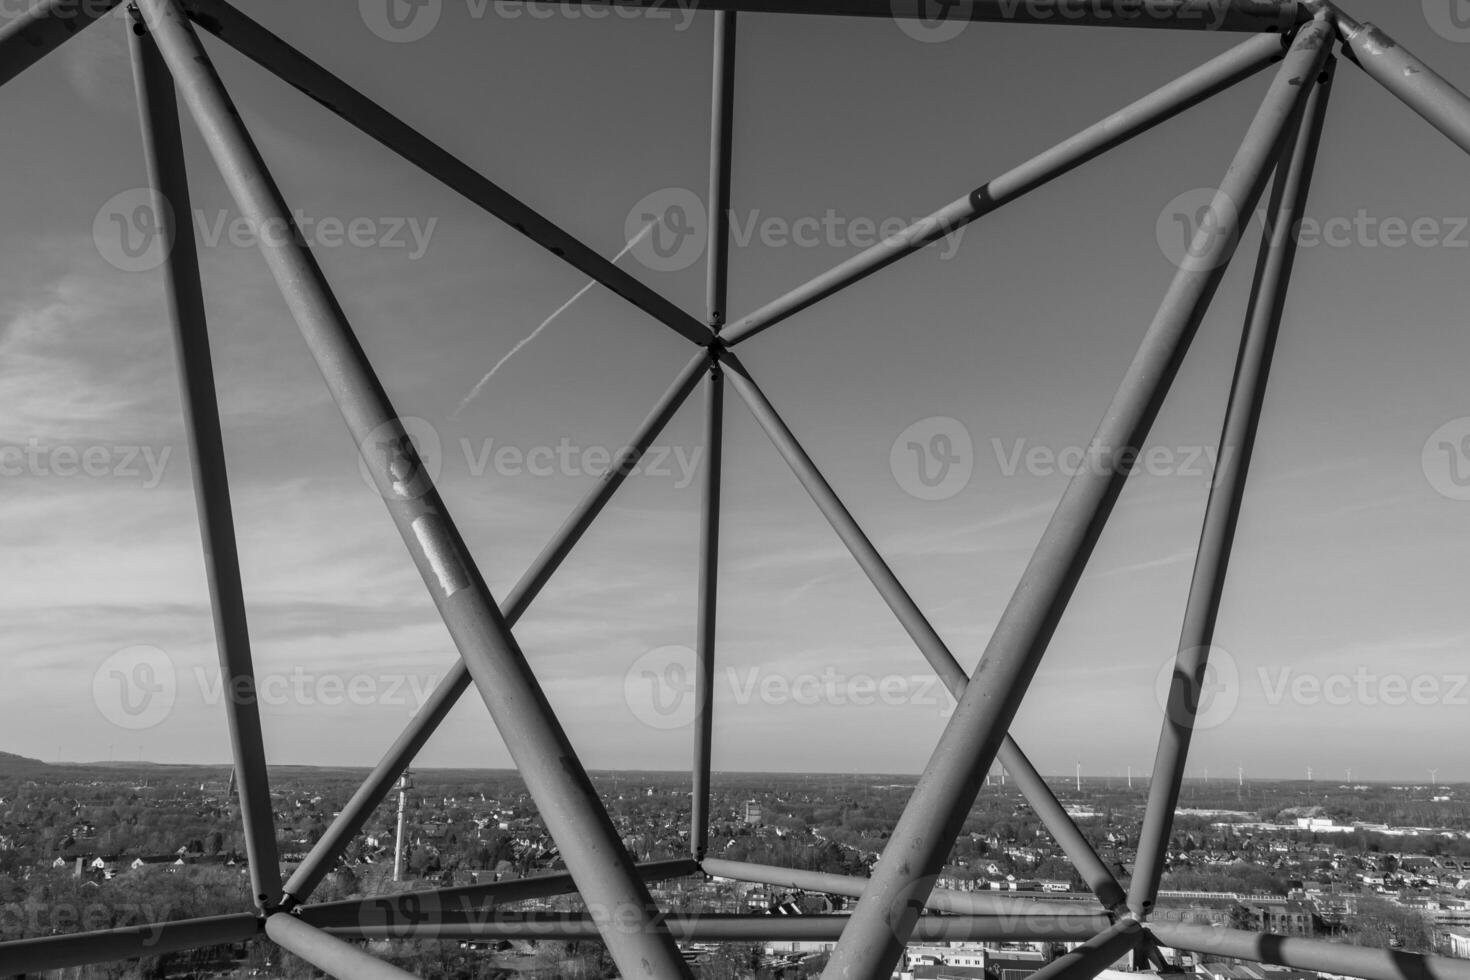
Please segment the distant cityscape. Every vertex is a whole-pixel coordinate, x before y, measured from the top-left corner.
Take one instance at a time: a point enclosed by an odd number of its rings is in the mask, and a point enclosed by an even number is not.
[[[1470,788],[1447,783],[1187,780],[1177,809],[1163,886],[1151,919],[1220,926],[1470,958]],[[0,928],[5,939],[45,936],[237,911],[251,900],[229,768],[124,764],[55,766],[7,755],[0,760]],[[404,834],[397,834],[397,799],[384,803],[311,901],[331,901],[561,874],[566,868],[518,776],[511,771],[417,770],[403,796]],[[860,878],[870,875],[914,783],[913,776],[720,774],[714,777],[709,858]],[[995,893],[1063,908],[1099,910],[1097,901],[1021,795],[997,773],[982,790],[935,887],[957,893]],[[373,953],[428,977],[617,976],[597,943],[511,939],[496,941],[372,941]],[[606,772],[592,775],[628,850],[641,863],[689,857],[690,808],[687,774]],[[853,896],[811,888],[744,882],[709,872],[649,884],[659,906],[703,913],[817,915],[849,912]],[[1131,872],[1148,780],[1084,779],[1075,775],[1047,780],[1073,820],[1125,885]],[[355,770],[282,767],[272,772],[276,827],[285,871],[307,857],[362,778]],[[246,943],[132,961],[121,974],[116,966],[74,968],[57,977],[312,977],[312,968],[267,943]],[[1075,943],[912,943],[897,977],[1017,980]],[[684,943],[684,953],[701,977],[806,977],[819,973],[832,941],[791,940],[754,943]],[[1209,980],[1298,980],[1313,975],[1164,949],[1165,969]],[[581,900],[569,895],[536,898],[511,906],[517,912],[577,912]],[[1149,966],[1120,960],[1121,972]]]

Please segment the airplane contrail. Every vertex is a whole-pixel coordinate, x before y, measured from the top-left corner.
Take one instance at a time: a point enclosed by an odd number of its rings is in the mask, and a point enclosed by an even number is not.
[[[522,349],[539,335],[555,320],[598,283],[595,279],[590,281],[585,285],[541,322],[538,326],[525,337],[516,343],[482,378],[465,397],[450,416],[456,419],[475,397],[479,394],[498,371]],[[615,264],[643,239],[657,223],[657,218],[643,227],[610,261]]]

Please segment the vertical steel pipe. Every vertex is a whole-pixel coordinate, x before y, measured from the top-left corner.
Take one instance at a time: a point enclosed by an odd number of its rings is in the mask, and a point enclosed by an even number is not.
[[[1370,23],[1361,24],[1334,10],[1345,54],[1368,75],[1465,151],[1470,154],[1470,98],[1378,27]]]
[[[707,315],[711,329],[717,331],[724,323],[727,298],[731,188],[731,163],[733,140],[734,90],[736,54],[737,17],[736,12],[722,11],[715,14],[713,48],[709,206],[709,234],[707,264]]]
[[[912,899],[922,900],[945,858],[1008,729],[1163,400],[1234,251],[1242,219],[1255,208],[1288,129],[1299,116],[1304,99],[1327,54],[1331,31],[1321,16],[1299,31],[1211,205],[1213,220],[1199,230],[1190,261],[1177,274],[1088,450],[1088,464],[1072,479],[993,634],[992,639],[893,832],[868,888],[823,975],[836,980],[887,980],[913,927]]]
[[[43,58],[115,7],[121,0],[44,0],[0,27],[0,85],[3,85]]]
[[[166,256],[163,268],[167,304],[177,356],[177,367],[206,576],[209,590],[240,811],[255,903],[266,909],[280,900],[281,883],[271,798],[221,430],[184,155],[173,79],[142,23],[127,24],[153,208]]]
[[[958,661],[839,497],[735,353],[726,350],[719,355],[730,367],[731,383],[785,461],[947,689],[958,701],[963,695],[969,679]],[[1025,796],[1103,905],[1112,908],[1125,899],[1122,887],[1014,741],[1007,734],[1000,749],[1001,762],[1011,771]]]
[[[265,933],[280,947],[300,957],[338,980],[415,980],[415,975],[376,958],[340,938],[328,934],[288,913],[278,913],[268,917],[265,922]]]
[[[708,342],[711,332],[696,318],[623,269],[337,77],[223,0],[189,0],[189,9],[199,25],[334,114],[551,253],[667,327],[699,345]]]
[[[1208,499],[1151,781],[1130,889],[1129,906],[1135,914],[1146,915],[1156,899],[1187,759],[1187,754],[1201,698],[1234,539],[1296,251],[1296,237],[1305,209],[1326,111],[1335,61],[1330,60],[1310,95],[1302,123],[1282,154],[1268,207],[1269,222],[1260,247],[1248,312],[1219,444],[1218,462]]]
[[[695,735],[690,838],[691,854],[696,861],[703,859],[708,850],[709,836],[714,696],[715,654],[723,428],[723,371],[717,363],[711,366],[706,389],[706,468],[702,502],[697,639],[695,666]]]
[[[290,877],[285,887],[287,908],[305,901],[360,831],[372,813],[392,791],[395,782],[472,683],[465,662],[458,658],[404,730]],[[619,465],[610,466],[553,535],[504,602],[502,611],[508,626],[513,627],[653,443],[690,394],[709,365],[708,354],[702,349],[691,359],[648,414],[619,459]]]
[[[727,345],[736,345],[844,288],[933,243],[1006,204],[1017,199],[1252,75],[1284,55],[1280,37],[1264,36],[1249,39],[956,200],[937,211],[738,320],[720,332]]]
[[[419,456],[310,251],[301,243],[282,196],[176,0],[141,0],[139,5],[241,213],[262,230],[260,247],[411,555],[542,816],[590,910],[598,917],[609,952],[628,977],[691,977],[672,937],[658,922],[657,911],[593,785],[493,599]]]

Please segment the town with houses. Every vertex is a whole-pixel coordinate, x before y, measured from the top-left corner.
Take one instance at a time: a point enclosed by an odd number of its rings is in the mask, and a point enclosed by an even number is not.
[[[1426,784],[1192,781],[1180,801],[1159,901],[1150,918],[1470,958],[1470,809],[1460,788]],[[229,770],[164,766],[112,767],[35,765],[10,766],[0,783],[0,938],[17,939],[133,924],[153,917],[182,918],[238,909],[249,888]],[[380,809],[312,899],[326,901],[556,874],[566,867],[515,773],[423,770]],[[914,779],[841,775],[721,774],[715,779],[709,857],[858,878],[871,874]],[[949,891],[995,893],[1094,912],[1100,906],[1018,792],[998,778],[984,788],[936,886]],[[392,944],[376,952],[433,977],[617,976],[595,944],[509,940]],[[641,863],[689,857],[689,789],[687,773],[601,773],[593,775],[631,854]],[[850,912],[852,897],[696,873],[649,884],[659,907],[696,914],[733,912],[793,916]],[[1126,887],[1136,845],[1147,780],[1052,781],[1069,814]],[[276,829],[284,868],[301,861],[339,813],[360,772],[285,768],[273,775]],[[911,944],[897,977],[1020,980],[1074,943],[988,943]],[[779,941],[735,944],[685,944],[699,977],[815,977],[832,942]],[[135,962],[137,973],[69,973],[65,976],[311,976],[309,967],[254,945]],[[1161,963],[1119,961],[1116,971],[1166,971],[1211,980],[1304,980],[1313,975],[1164,949]],[[517,910],[578,910],[578,898],[566,895],[516,904]]]

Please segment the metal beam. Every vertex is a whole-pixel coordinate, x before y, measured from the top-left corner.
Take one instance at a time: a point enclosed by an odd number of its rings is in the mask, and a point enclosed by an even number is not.
[[[120,0],[44,0],[0,27],[0,86],[9,81],[59,47],[117,6]]]
[[[706,384],[706,460],[702,501],[695,674],[695,738],[691,800],[690,851],[696,861],[703,859],[708,850],[710,813],[719,545],[723,442],[723,372],[718,364],[712,364]]]
[[[1160,944],[1217,958],[1238,958],[1297,969],[1364,978],[1368,980],[1470,980],[1470,961],[1344,944],[1312,939],[1242,931],[1194,924],[1158,921],[1149,924],[1149,929]]]
[[[945,686],[958,701],[962,697],[968,683],[966,672],[851,514],[737,356],[725,350],[719,355],[731,368],[731,382],[752,414]],[[1016,783],[1103,905],[1110,908],[1124,902],[1124,890],[1014,741],[1007,735],[1001,746],[1001,761],[1016,779]]]
[[[570,874],[560,873],[511,880],[435,889],[408,891],[304,906],[299,909],[299,918],[321,928],[367,925],[389,925],[437,922],[446,914],[495,909],[507,904],[576,893],[578,885]],[[690,858],[636,865],[635,871],[643,881],[653,882],[699,874],[699,866]]]
[[[1202,692],[1235,535],[1296,251],[1296,233],[1303,218],[1330,94],[1335,59],[1330,59],[1308,99],[1302,122],[1283,150],[1267,211],[1270,219],[1260,247],[1246,322],[1219,443],[1218,462],[1210,490],[1149,789],[1128,904],[1135,914],[1146,915],[1156,900]]]
[[[713,71],[711,103],[709,222],[707,262],[707,318],[712,330],[717,331],[724,323],[727,298],[731,188],[737,23],[737,13],[721,11],[715,14],[713,44]]]
[[[373,812],[392,791],[396,781],[472,683],[465,662],[458,658],[404,730],[290,877],[285,887],[287,908],[305,901],[360,831]],[[502,612],[508,626],[514,626],[589,527],[690,394],[709,365],[709,357],[702,349],[689,361],[642,422],[617,464],[610,466],[558,529],[503,603]]]
[[[658,926],[654,905],[573,747],[503,617],[315,259],[298,237],[284,200],[177,0],[141,0],[140,7],[241,213],[262,230],[260,248],[370,470],[381,495],[545,823],[590,909],[597,913],[610,954],[627,977],[690,977],[671,935]]]
[[[598,939],[596,924],[583,913],[497,912],[479,920],[470,917],[462,922],[354,926],[328,930],[336,936],[372,939],[462,940],[479,939]],[[832,941],[838,938],[849,916],[840,915],[671,914],[662,920],[680,942]],[[1101,913],[1072,919],[1005,915],[950,916],[934,915],[920,917],[914,933],[916,941],[965,941],[1004,940],[1022,942],[1074,942],[1108,927],[1109,918]]]
[[[1068,898],[1049,902],[1016,898],[1000,892],[981,891],[969,892],[934,889],[923,904],[927,910],[957,915],[1046,916],[1079,917],[1078,922],[1089,922],[1103,913],[1089,902]],[[741,881],[854,898],[860,898],[868,882],[866,878],[712,858],[700,862],[705,874]],[[1080,931],[1087,936],[1095,935],[1098,929],[1084,930]],[[1105,926],[1109,921],[1103,916]]]
[[[694,343],[705,344],[710,338],[710,331],[692,316],[506,191],[239,11],[223,0],[189,0],[188,9],[199,25],[327,109],[567,263]]]
[[[1198,257],[1179,270],[1090,446],[1087,463],[1069,484],[993,634],[990,643],[897,824],[850,925],[834,949],[824,976],[846,980],[888,980],[912,927],[912,902],[923,900],[943,862],[1010,725],[1131,468],[1237,244],[1239,226],[1256,206],[1289,126],[1298,118],[1310,80],[1320,71],[1330,43],[1330,29],[1320,17],[1301,29],[1254,119],[1212,205],[1213,222],[1201,228],[1191,254]]]
[[[280,900],[281,883],[272,804],[239,563],[196,244],[193,232],[191,203],[173,79],[142,23],[129,23],[128,33],[153,210],[165,253],[163,272],[192,470],[192,478],[212,612],[237,789],[254,901],[265,910]]]
[[[150,956],[213,945],[246,941],[260,933],[261,919],[253,913],[238,913],[115,929],[0,942],[0,976],[17,976],[91,964]]]
[[[1333,8],[1345,54],[1368,75],[1465,151],[1470,154],[1470,98],[1378,27],[1370,23],[1361,24]]]
[[[842,289],[857,282],[1036,189],[1252,75],[1284,55],[1280,37],[1253,37],[954,201],[939,210],[732,323],[720,333],[728,345],[738,344]]]
[[[1079,947],[1059,957],[1031,975],[1030,980],[1091,980],[1137,946],[1145,934],[1139,921],[1130,917],[1118,921]]]
[[[669,8],[785,14],[852,16],[856,17],[1012,23],[1243,32],[1285,32],[1298,21],[1299,11],[1297,0],[1148,0],[1092,0],[1086,3],[1057,2],[1053,0],[1021,3],[1010,0],[957,0],[941,3],[923,0],[610,0],[616,6],[652,9]],[[609,0],[568,0],[575,3],[605,3]]]
[[[328,974],[341,980],[414,980],[415,975],[376,958],[340,938],[326,933],[288,913],[278,913],[268,917],[265,922],[265,933],[282,948],[300,957]]]

